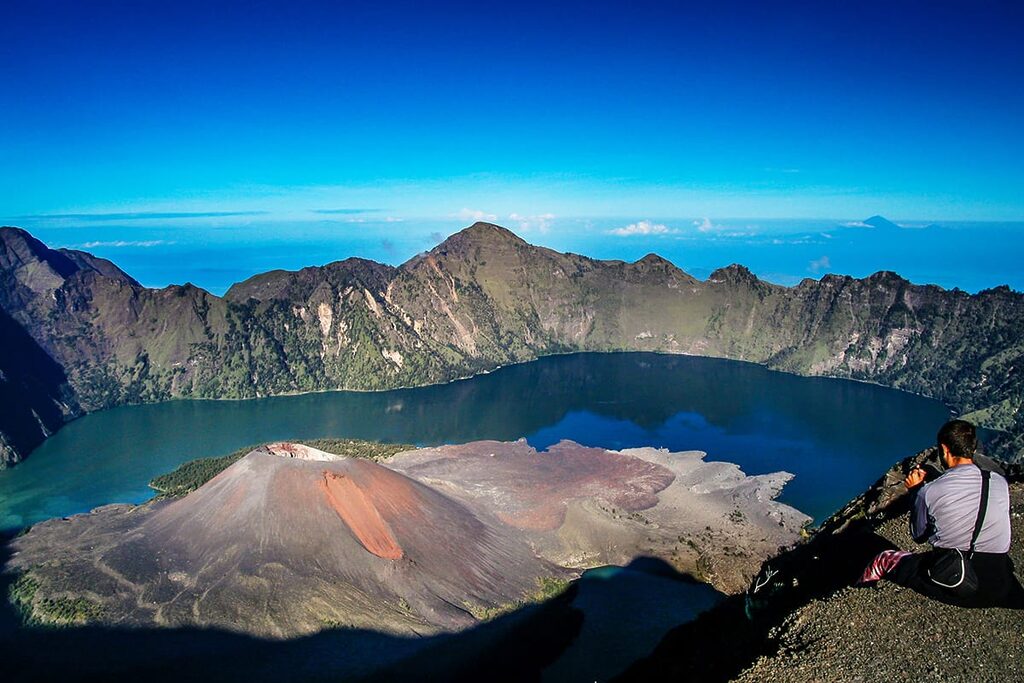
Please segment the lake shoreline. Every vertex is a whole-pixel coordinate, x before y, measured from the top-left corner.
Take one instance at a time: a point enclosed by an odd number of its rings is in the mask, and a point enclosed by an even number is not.
[[[20,526],[44,518],[85,511],[105,502],[142,502],[155,494],[148,482],[189,460],[222,456],[259,442],[344,438],[430,446],[482,440],[513,441],[523,438],[541,450],[563,439],[612,450],[649,446],[673,451],[698,450],[708,453],[709,460],[735,463],[754,476],[785,469],[798,475],[783,493],[783,500],[819,519],[843,501],[835,497],[856,492],[847,481],[839,492],[815,490],[821,468],[829,464],[867,485],[896,458],[933,442],[935,429],[949,414],[941,402],[861,382],[836,383],[830,378],[807,378],[751,363],[683,354],[609,352],[562,354],[508,366],[464,380],[391,392],[331,391],[242,400],[185,399],[115,408],[87,415],[49,438],[30,459],[0,476],[0,522]]]
[[[677,351],[655,350],[587,350],[549,353],[526,360],[498,365],[493,368],[439,382],[414,385],[405,385],[382,389],[364,389],[336,388],[286,392],[246,397],[201,397],[177,396],[162,400],[121,404],[89,412],[84,412],[62,423],[59,429],[49,434],[20,460],[0,468],[0,478],[4,471],[17,467],[41,447],[45,442],[67,426],[85,417],[128,406],[139,406],[158,405],[177,402],[239,402],[327,394],[378,394],[446,386],[492,374],[503,369],[535,363],[544,359],[571,356],[596,355],[627,355],[648,354],[717,360],[754,366],[773,372],[802,378],[847,381],[873,386],[943,403],[952,419],[962,412],[942,398],[887,385],[870,380],[833,375],[811,375],[775,368],[761,362],[710,355],[703,355]],[[1007,433],[1003,430],[984,427],[990,432]]]

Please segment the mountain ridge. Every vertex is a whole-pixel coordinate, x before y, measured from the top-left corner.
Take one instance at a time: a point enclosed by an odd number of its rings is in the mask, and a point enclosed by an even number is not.
[[[47,375],[49,397],[31,406],[38,413],[60,403],[62,419],[26,429],[24,417],[0,417],[0,435],[19,432],[18,443],[0,445],[0,461],[15,462],[68,418],[112,406],[182,397],[241,398],[332,389],[382,389],[438,383],[550,354],[578,351],[656,351],[732,358],[800,374],[862,379],[938,398],[985,426],[1011,430],[996,441],[1007,458],[1024,452],[1024,417],[1020,409],[1024,381],[1018,369],[1024,359],[1024,296],[1003,286],[973,294],[913,283],[885,270],[863,279],[832,275],[786,287],[764,282],[738,263],[716,270],[703,282],[652,253],[634,262],[604,261],[533,246],[501,226],[478,222],[397,267],[354,258],[294,271],[269,271],[234,285],[222,298],[192,285],[147,289],[108,261],[53,251],[21,229],[0,228],[0,307],[65,376]]]

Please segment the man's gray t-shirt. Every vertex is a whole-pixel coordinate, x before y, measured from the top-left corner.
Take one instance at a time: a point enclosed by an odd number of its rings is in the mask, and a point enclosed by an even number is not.
[[[962,464],[947,471],[937,479],[924,485],[918,493],[911,521],[911,530],[915,539],[921,540],[928,533],[927,540],[935,547],[969,549],[979,509],[981,492],[981,471],[974,464]],[[994,472],[990,475],[989,498],[984,523],[975,548],[978,552],[993,553],[1008,553],[1010,545],[1009,492],[1005,478]]]

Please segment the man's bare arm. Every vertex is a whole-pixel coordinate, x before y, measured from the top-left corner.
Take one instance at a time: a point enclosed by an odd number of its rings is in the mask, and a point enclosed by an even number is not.
[[[924,469],[920,467],[916,467],[910,472],[904,480],[905,487],[909,490],[913,489],[923,483],[926,477],[926,473]]]

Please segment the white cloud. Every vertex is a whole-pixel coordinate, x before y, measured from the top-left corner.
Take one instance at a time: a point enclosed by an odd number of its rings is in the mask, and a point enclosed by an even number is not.
[[[393,223],[404,222],[403,218],[391,216],[387,216],[382,218],[375,218],[357,217],[344,219],[344,222],[361,224],[364,223]]]
[[[774,245],[795,245],[818,244],[823,244],[822,240],[816,240],[813,236],[807,235],[795,235],[793,236],[786,236],[774,238],[771,239],[770,243]]]
[[[525,231],[536,229],[541,232],[546,232],[550,229],[551,223],[555,218],[554,214],[550,213],[528,216],[513,212],[508,216],[509,220],[516,222],[520,230]]]
[[[674,233],[678,231],[663,224],[652,223],[646,220],[642,220],[624,227],[613,229],[608,231],[609,234],[621,236],[646,235],[660,235]]]
[[[871,228],[875,227],[869,224],[860,221],[853,221],[849,222],[840,223],[842,227],[865,228]]]
[[[809,270],[815,273],[831,268],[830,258],[826,255],[824,255],[818,259],[810,261],[808,266]]]
[[[699,232],[709,232],[721,229],[723,226],[714,224],[709,218],[705,217],[701,220],[692,222]]]
[[[497,216],[494,214],[490,214],[480,210],[476,210],[468,208],[463,208],[453,216],[466,221],[485,221],[492,222],[496,220]]]
[[[152,247],[173,244],[175,243],[162,240],[134,241],[127,241],[120,240],[116,241],[90,241],[77,246],[87,249],[101,247],[114,247],[118,248],[125,247]]]

